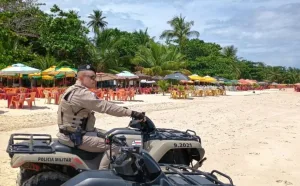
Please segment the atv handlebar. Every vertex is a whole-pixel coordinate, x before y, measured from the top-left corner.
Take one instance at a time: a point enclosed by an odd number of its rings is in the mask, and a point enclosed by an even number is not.
[[[106,136],[106,141],[105,139],[106,144],[110,145],[111,147],[112,143],[113,143],[119,146],[128,146],[127,142],[126,144],[126,140],[125,136],[120,136],[118,137],[114,135],[108,135],[110,136]]]
[[[128,146],[126,142],[126,140],[125,136],[121,136],[119,137],[113,136],[112,138],[112,142],[114,142],[114,143],[119,145],[122,146]]]
[[[138,129],[139,130],[145,133],[149,133],[155,130],[156,130],[156,128],[153,122],[149,117],[145,116],[145,121],[138,120],[133,118],[132,119],[129,124],[128,126],[132,128]]]
[[[128,158],[128,152],[124,152],[116,158],[114,162],[115,164],[120,165]]]

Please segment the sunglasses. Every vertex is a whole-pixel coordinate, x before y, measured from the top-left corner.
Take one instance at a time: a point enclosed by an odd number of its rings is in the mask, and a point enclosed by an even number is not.
[[[85,76],[90,78],[91,80],[95,80],[96,78],[96,76],[95,75],[89,76],[90,75],[85,75]]]

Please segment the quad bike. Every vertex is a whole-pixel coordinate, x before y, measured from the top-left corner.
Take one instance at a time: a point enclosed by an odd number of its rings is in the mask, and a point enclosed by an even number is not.
[[[116,158],[111,159],[112,170],[95,170],[85,171],[72,178],[63,184],[62,186],[108,186],[116,185],[121,186],[177,186],[183,185],[188,186],[188,185],[209,186],[233,186],[233,182],[231,178],[225,174],[215,170],[211,172],[204,172],[191,168],[186,165],[174,164],[159,164],[150,156],[148,152],[143,149],[137,149],[133,147],[128,147],[124,138],[113,138],[112,140],[121,146],[121,154]],[[227,179],[229,183],[223,183],[217,178],[216,174],[220,175]]]
[[[7,152],[11,158],[11,168],[20,168],[17,181],[17,185],[21,186],[34,185],[41,185],[45,186],[48,184],[52,186],[59,185],[74,176],[85,170],[98,170],[101,159],[104,153],[96,153],[88,152],[61,144],[57,139],[52,140],[51,135],[43,134],[12,134],[7,148]],[[106,139],[108,144],[112,136],[123,137],[129,146],[141,149],[145,149],[156,162],[170,164],[179,164],[190,165],[196,169],[198,169],[206,159],[204,156],[205,152],[201,145],[201,139],[194,131],[188,130],[184,132],[171,129],[156,128],[153,122],[146,116],[146,122],[141,122],[134,119],[131,120],[128,127],[124,128],[116,128],[109,131],[98,131],[98,136]]]

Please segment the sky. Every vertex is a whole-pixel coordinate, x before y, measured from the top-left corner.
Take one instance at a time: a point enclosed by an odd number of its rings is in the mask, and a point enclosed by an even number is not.
[[[144,30],[148,27],[148,32],[150,36],[154,36],[158,40],[160,35],[163,31],[170,28],[167,21],[181,14],[188,21],[194,20],[194,26],[191,28],[200,32],[200,39],[206,42],[219,43],[222,47],[232,45],[238,48],[238,57],[257,62],[263,62],[268,65],[294,67],[300,68],[300,26],[299,22],[300,18],[300,0],[38,0],[47,4],[40,8],[48,13],[52,5],[56,4],[63,10],[76,10],[84,21],[89,21],[88,16],[92,11],[97,9],[102,10],[107,22],[109,28],[117,28],[130,32],[141,29]]]

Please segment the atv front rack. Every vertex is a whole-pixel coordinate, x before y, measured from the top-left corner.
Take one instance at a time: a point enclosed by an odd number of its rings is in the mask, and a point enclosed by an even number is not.
[[[15,153],[26,154],[36,154],[34,153],[45,154],[53,153],[55,152],[54,148],[50,145],[52,141],[52,139],[51,135],[45,134],[29,134],[17,133],[15,134],[11,134],[7,148],[6,152],[12,157]]]
[[[192,185],[203,185],[196,180],[189,176],[194,175],[198,175],[202,176],[206,179],[214,183],[214,185],[223,186],[234,186],[232,179],[227,175],[219,171],[215,170],[209,173],[210,172],[205,172],[198,170],[192,168],[186,165],[172,164],[158,164],[161,166],[165,166],[165,169],[168,170],[163,172],[167,175],[170,174],[177,174],[179,175]],[[228,183],[224,183],[217,179],[215,173],[225,178],[230,182]],[[211,184],[206,184],[209,185]]]

